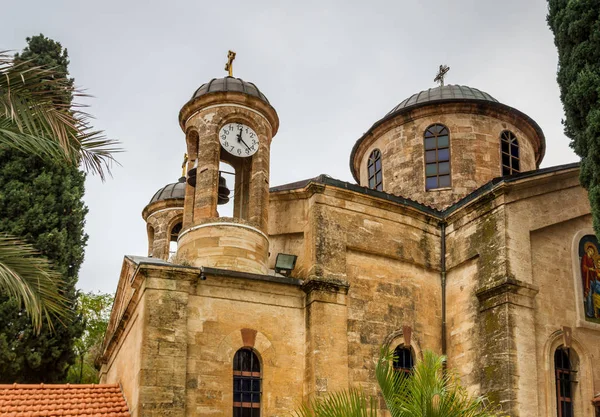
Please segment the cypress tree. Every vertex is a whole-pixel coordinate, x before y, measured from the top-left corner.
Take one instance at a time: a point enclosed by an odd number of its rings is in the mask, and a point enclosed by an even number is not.
[[[547,22],[554,34],[555,44],[558,50],[559,64],[557,78],[566,117],[563,121],[565,133],[571,140],[571,146],[581,158],[580,183],[587,189],[592,210],[594,227],[596,235],[600,236],[600,2],[596,0],[549,0]]]
[[[0,230],[23,238],[49,259],[67,282],[65,295],[72,301],[72,308],[75,309],[77,293],[75,288],[79,269],[83,261],[87,237],[83,230],[87,209],[83,202],[85,174],[75,167],[46,161],[38,157],[0,148]],[[18,306],[15,300],[0,295],[0,382],[5,383],[54,383],[64,381],[69,367],[75,360],[74,340],[82,335],[83,321],[79,318],[63,324],[57,323],[52,331],[46,324],[39,335],[35,334],[30,318]],[[14,57],[16,61],[30,61],[32,65],[43,65],[53,68],[72,83],[73,79],[68,78],[68,52],[60,44],[40,34],[27,39],[28,47]],[[64,95],[64,103],[71,104],[71,95]]]

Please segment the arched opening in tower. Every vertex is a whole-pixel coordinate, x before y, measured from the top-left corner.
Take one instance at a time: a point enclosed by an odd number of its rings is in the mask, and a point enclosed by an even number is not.
[[[182,227],[182,223],[180,220],[179,222],[173,225],[170,231],[169,236],[169,260],[170,260],[176,255],[178,246],[178,242],[177,242],[179,234],[181,231]]]
[[[233,166],[220,160],[219,169],[218,208],[219,217],[234,217],[234,202],[237,197],[235,192],[236,188],[236,171]]]

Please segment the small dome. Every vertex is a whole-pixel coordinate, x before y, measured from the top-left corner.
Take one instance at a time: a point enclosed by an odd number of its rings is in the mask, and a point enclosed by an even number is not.
[[[386,116],[388,116],[397,112],[427,103],[437,101],[442,101],[446,102],[471,100],[478,101],[485,101],[499,103],[496,99],[487,93],[472,87],[457,85],[447,85],[428,89],[415,94],[404,100],[391,110]]]
[[[178,182],[169,184],[163,187],[157,191],[151,199],[149,203],[150,204],[160,201],[166,200],[177,199],[184,199],[185,195],[185,190],[186,186],[185,177],[181,177]]]
[[[228,76],[223,78],[215,78],[199,87],[194,93],[191,99],[192,100],[204,95],[216,92],[225,92],[229,91],[234,92],[239,92],[256,97],[268,104],[269,102],[265,95],[253,83],[247,82],[239,78],[238,78]]]

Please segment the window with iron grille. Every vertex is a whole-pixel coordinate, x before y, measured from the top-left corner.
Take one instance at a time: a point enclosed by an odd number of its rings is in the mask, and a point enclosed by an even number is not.
[[[367,166],[368,170],[368,180],[369,188],[374,189],[379,191],[383,191],[382,180],[382,170],[381,153],[379,149],[374,149],[371,153],[369,157]]]
[[[394,351],[393,367],[395,371],[404,373],[407,375],[411,375],[414,365],[413,358],[411,349],[402,345],[397,347]]]
[[[260,417],[261,387],[261,366],[258,358],[255,352],[249,348],[242,348],[235,353],[233,367],[233,417]]]
[[[501,151],[502,175],[511,175],[520,172],[519,145],[517,138],[511,131],[503,131],[501,135]]]
[[[449,131],[444,125],[438,124],[434,124],[427,129],[424,134],[425,164],[426,190],[430,190],[440,188],[446,188],[451,186],[450,165]]]
[[[573,380],[573,372],[570,359],[569,349],[560,347],[555,352],[554,358],[557,398],[557,413],[558,417],[573,417],[573,392],[572,388]]]

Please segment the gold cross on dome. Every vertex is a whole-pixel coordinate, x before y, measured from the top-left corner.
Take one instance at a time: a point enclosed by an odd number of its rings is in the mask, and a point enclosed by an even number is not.
[[[229,76],[233,76],[233,60],[235,59],[236,55],[236,53],[230,50],[229,49],[227,57],[228,59],[224,69],[227,71],[228,71]]]
[[[434,79],[434,82],[439,82],[440,84],[440,86],[444,86],[444,77],[445,75],[449,70],[451,68],[445,65],[441,65],[440,64],[438,73]]]

